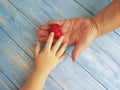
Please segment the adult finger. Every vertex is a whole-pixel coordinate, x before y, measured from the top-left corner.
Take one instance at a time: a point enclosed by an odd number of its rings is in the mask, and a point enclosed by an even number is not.
[[[67,46],[67,44],[65,42],[60,48],[56,54],[57,57],[59,58],[64,52]]]
[[[51,50],[52,50],[53,53],[57,53],[56,52],[59,48],[62,42],[64,37],[62,35],[56,42],[53,46]]]
[[[40,49],[40,44],[37,40],[34,51],[34,59],[39,55]]]
[[[46,42],[48,38],[49,37],[41,37],[37,40],[40,42]]]
[[[39,29],[40,30],[48,30],[50,26],[48,25],[41,25]]]
[[[54,33],[52,31],[49,36],[45,45],[45,49],[48,50],[52,49],[51,48],[54,36]]]
[[[86,48],[86,45],[83,43],[77,43],[74,48],[72,52],[72,60],[75,61],[76,61],[79,54],[81,52]]]
[[[38,35],[45,36],[49,36],[49,31],[40,30],[36,30],[36,34]]]

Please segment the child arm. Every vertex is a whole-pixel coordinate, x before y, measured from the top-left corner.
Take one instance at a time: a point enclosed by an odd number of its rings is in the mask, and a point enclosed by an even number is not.
[[[56,67],[56,65],[60,63],[64,58],[66,54],[65,51],[65,47],[66,49],[67,44],[63,44],[60,48],[60,46],[63,40],[63,36],[60,37],[52,47],[52,45],[54,34],[55,33],[51,33],[49,36],[44,48],[41,52],[40,49],[40,44],[38,41],[36,44],[34,52],[34,56],[35,64],[34,69],[31,74],[30,76],[24,85],[22,89],[23,90],[42,90],[44,86],[44,84],[46,80],[48,75],[51,71],[52,70]]]

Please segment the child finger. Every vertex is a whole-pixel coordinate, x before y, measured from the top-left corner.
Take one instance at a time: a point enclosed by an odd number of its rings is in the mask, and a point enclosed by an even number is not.
[[[57,53],[56,52],[59,48],[62,42],[64,37],[62,35],[56,42],[53,46],[51,50],[52,50],[53,53]]]
[[[50,50],[52,45],[54,34],[52,31],[49,36],[45,45],[45,49],[48,50]]]
[[[39,55],[40,49],[40,44],[37,40],[36,45],[34,51],[34,58],[35,58]]]
[[[57,57],[59,58],[64,52],[67,46],[67,44],[65,42],[61,47],[56,54]]]
[[[65,51],[59,59],[58,63],[59,63],[65,58],[66,54],[66,53]]]

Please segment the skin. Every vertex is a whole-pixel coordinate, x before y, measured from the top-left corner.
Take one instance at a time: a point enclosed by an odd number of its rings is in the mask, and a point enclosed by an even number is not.
[[[43,50],[40,50],[40,45],[41,44],[37,41],[34,52],[34,56],[35,64],[34,69],[26,82],[23,87],[22,90],[42,90],[44,86],[44,84],[46,80],[48,75],[56,66],[58,64],[62,61],[66,54],[65,51],[67,44],[69,45],[73,45],[75,46],[72,52],[72,59],[75,61],[79,53],[83,51],[84,49],[90,45],[90,43],[98,37],[110,32],[115,29],[120,27],[120,0],[114,0],[111,4],[106,7],[97,14],[94,16],[88,19],[86,18],[77,18],[65,20],[53,21],[48,22],[48,24],[47,25],[43,25],[40,27],[38,35],[43,36],[39,38],[39,41],[42,42],[46,42],[45,46]],[[49,25],[54,23],[58,23],[57,24],[61,25],[61,27],[63,34],[58,40],[53,39],[54,35],[52,32],[49,36]],[[52,47],[52,45],[53,41],[54,43]],[[61,44],[62,44],[62,46],[60,47]],[[63,37],[64,35],[64,39]],[[64,43],[63,45],[62,43]],[[60,48],[59,50],[59,46]]]
[[[31,74],[30,76],[24,85],[22,89],[23,90],[42,90],[45,82],[49,73],[52,71],[50,70],[53,70],[56,66],[57,65],[63,60],[66,55],[66,54],[65,50],[67,45],[66,43],[62,44],[63,38],[63,36],[60,37],[52,47],[52,45],[54,34],[55,33],[51,33],[49,36],[44,48],[41,52],[40,47],[40,45],[38,41],[37,42],[35,47],[34,54],[35,65],[34,69]]]
[[[64,37],[63,43],[65,42],[69,44],[67,45],[74,45],[74,48],[72,52],[72,57],[73,61],[75,61],[77,60],[77,56],[93,42],[96,38],[101,36],[105,34],[114,30],[115,29],[120,27],[120,0],[114,0],[114,1],[102,10],[99,12],[94,16],[90,18],[77,18],[65,20],[51,21],[46,25],[42,25],[39,30],[40,30],[38,34],[38,35],[43,36],[39,38],[40,43],[41,42],[46,42],[47,39],[49,34],[49,25],[55,23],[61,25],[61,29]],[[111,22],[112,20],[112,24]],[[55,39],[54,40],[55,42]]]

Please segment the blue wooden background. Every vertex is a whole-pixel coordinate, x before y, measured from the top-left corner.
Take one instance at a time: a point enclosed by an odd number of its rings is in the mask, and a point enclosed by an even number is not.
[[[35,33],[36,29],[38,29],[40,25],[44,24],[51,20],[57,20],[73,18],[78,17],[83,17],[88,18],[94,15],[99,11],[109,4],[112,0],[0,0],[0,90],[17,90],[21,89],[21,88],[25,82],[25,81],[30,74],[32,70],[34,65],[33,54],[34,46],[37,39],[38,38]],[[120,29],[118,29],[114,31],[95,40],[84,52],[80,54],[78,59],[77,62],[73,63],[71,59],[71,52],[73,47],[68,47],[67,50],[67,55],[66,57],[49,75],[45,85],[44,90],[120,90]]]

